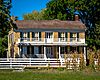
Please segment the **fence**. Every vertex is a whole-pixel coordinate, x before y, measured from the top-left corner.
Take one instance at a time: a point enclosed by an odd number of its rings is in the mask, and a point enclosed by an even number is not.
[[[84,65],[85,67],[86,61],[84,60],[84,56],[82,55],[78,56],[80,55],[76,56],[78,55],[74,55],[72,56],[68,57],[70,56],[65,56],[65,58],[59,58],[61,59],[53,58],[45,58],[47,59],[43,58],[0,58],[0,69],[23,69],[27,67],[64,67],[68,69],[78,69],[83,68]],[[97,66],[99,65],[99,59],[94,59],[94,65]]]
[[[73,59],[70,58],[65,60],[66,59],[51,59],[37,58],[0,58],[0,69],[22,69],[26,67],[66,67],[66,62],[70,62],[69,67],[67,68],[71,69],[73,63]],[[79,61],[76,61],[77,65],[79,65]]]

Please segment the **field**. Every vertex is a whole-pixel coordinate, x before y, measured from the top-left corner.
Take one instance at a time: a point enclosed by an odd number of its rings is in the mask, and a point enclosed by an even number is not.
[[[20,71],[16,70],[18,71],[12,70],[14,71],[10,70],[0,70],[0,80],[100,80],[100,72],[86,71],[74,71],[60,70],[56,70],[52,69],[48,70],[44,69],[45,70],[38,70],[34,69],[36,70],[32,69],[34,70],[28,70]]]

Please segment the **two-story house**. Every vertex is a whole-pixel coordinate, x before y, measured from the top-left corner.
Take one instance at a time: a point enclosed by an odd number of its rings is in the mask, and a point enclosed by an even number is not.
[[[41,21],[35,20],[19,20],[15,22],[17,23],[16,24],[18,28],[19,29],[11,29],[8,36],[8,57],[12,57],[12,58],[16,57],[27,58],[64,58],[64,54],[71,54],[77,52],[78,54],[83,53],[85,56],[86,54],[86,45],[87,45],[85,41],[85,35],[86,27],[82,22],[78,21],[70,21],[52,20],[39,20]]]

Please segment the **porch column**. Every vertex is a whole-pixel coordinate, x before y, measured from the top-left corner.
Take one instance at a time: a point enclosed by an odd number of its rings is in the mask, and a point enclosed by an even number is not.
[[[44,57],[46,60],[46,47],[44,45]]]
[[[31,59],[32,57],[32,48],[30,44],[30,55],[29,53],[30,57]]]
[[[21,50],[21,44],[19,47],[19,56],[22,57]]]
[[[59,59],[61,59],[60,50],[60,45],[59,48]]]
[[[86,61],[86,47],[84,45],[84,58]]]
[[[60,53],[60,45],[59,47],[59,57],[61,64],[62,67],[62,59]]]
[[[18,52],[17,52],[19,56],[20,54],[20,47],[18,45]]]

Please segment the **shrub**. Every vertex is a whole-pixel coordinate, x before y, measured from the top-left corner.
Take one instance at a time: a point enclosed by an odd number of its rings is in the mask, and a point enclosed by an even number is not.
[[[80,58],[79,69],[81,70],[85,68],[85,62],[83,53],[80,54]]]
[[[95,54],[96,53],[93,52],[89,53],[88,57],[89,55],[89,67],[93,70],[95,70],[95,62],[94,64],[95,59],[94,58]]]

